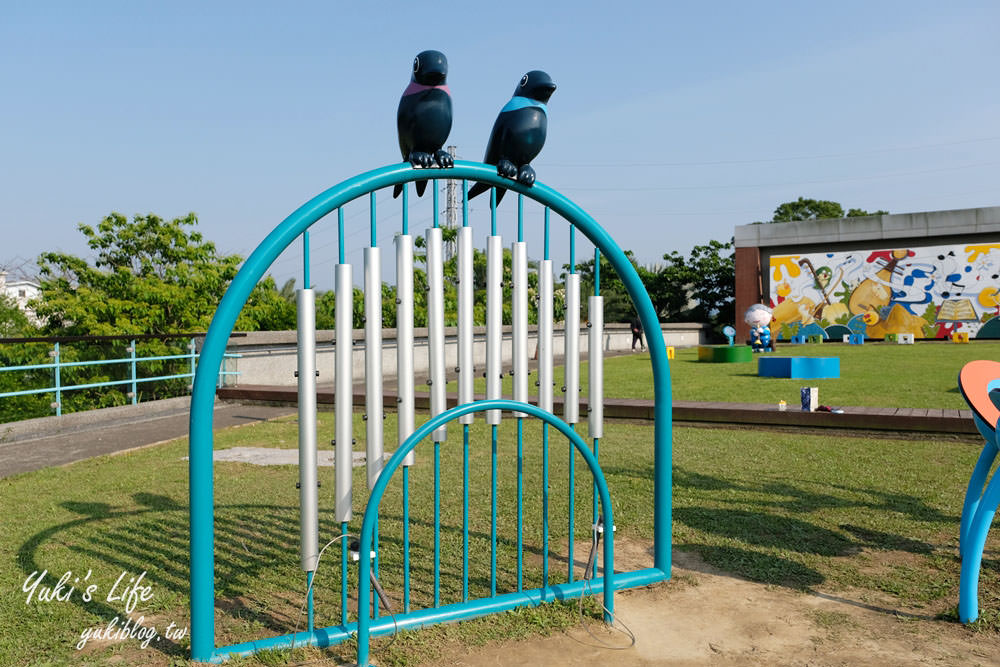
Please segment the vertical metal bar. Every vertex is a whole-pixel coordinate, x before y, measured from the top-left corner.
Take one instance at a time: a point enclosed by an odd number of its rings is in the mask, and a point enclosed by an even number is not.
[[[491,552],[490,581],[492,598],[496,596],[497,588],[497,507],[498,503],[497,492],[497,464],[498,454],[497,427],[494,423],[491,427]]]
[[[523,423],[524,419],[518,416],[517,423],[517,500],[516,511],[517,515],[516,562],[516,590],[521,593],[523,585]]]
[[[433,605],[435,608],[440,606],[440,442],[435,440],[434,445],[434,542],[433,575],[434,580],[433,589]]]
[[[574,579],[575,513],[575,484],[574,455],[575,453],[573,444],[569,442],[568,467],[568,477],[569,481],[568,500],[568,547],[567,552],[568,566],[567,581],[572,583]]]
[[[446,397],[444,330],[444,300],[442,230],[437,226],[427,229],[426,236],[427,260],[427,281],[428,287],[427,310],[429,345],[429,361],[430,407],[431,418],[447,410]],[[446,427],[442,426],[433,433],[433,439],[439,441],[446,440]]]
[[[522,194],[518,194],[517,228],[517,241],[521,243],[524,239],[523,228],[523,217],[524,197]]]
[[[317,425],[315,295],[313,289],[299,289],[297,293],[297,334],[298,444],[300,519],[300,559],[302,569],[310,574],[316,570],[318,555]]]
[[[469,453],[469,437],[470,433],[468,424],[463,424],[463,431],[463,572],[462,601],[467,603],[468,599],[469,565]]]
[[[403,466],[403,514],[402,518],[403,524],[402,532],[403,552],[403,609],[404,613],[409,613],[410,609],[410,559],[409,548],[410,544],[409,523],[409,466]]]
[[[564,357],[564,419],[568,424],[575,425],[579,420],[579,383],[580,363],[579,344],[580,322],[580,276],[576,273],[575,250],[575,227],[570,224],[570,252],[569,273],[565,278]],[[570,443],[568,454],[568,582],[574,581],[575,513],[575,451]]]
[[[488,399],[501,399],[502,375],[501,339],[502,331],[502,308],[503,257],[502,238],[494,234],[487,238],[487,311],[486,316],[487,338],[486,391]],[[490,410],[485,412],[485,423],[498,426],[501,418],[501,410]]]
[[[373,533],[372,550],[374,553],[372,572],[377,580],[379,576],[378,535],[378,516],[376,516],[373,525]],[[377,619],[380,615],[379,606],[379,600],[377,595],[372,595],[372,601],[373,617]]]
[[[370,204],[370,247],[377,247],[376,230],[377,232],[376,217],[376,192],[372,191],[369,196]]]
[[[350,522],[352,511],[353,420],[352,408],[353,398],[352,358],[353,290],[351,265],[341,263],[336,266],[335,326],[336,330],[335,355],[335,454],[336,500],[335,519],[343,523]]]
[[[496,208],[497,204],[496,199],[496,187],[490,189],[490,199],[491,221],[491,236],[497,236],[497,229]]]
[[[414,301],[413,288],[413,238],[405,233],[396,237],[397,320],[397,383],[398,403],[397,446],[401,446],[415,429],[413,350],[414,343],[413,322]],[[412,466],[416,458],[412,451],[404,459],[403,466]]]
[[[348,522],[341,522],[341,617],[342,625],[348,624],[348,557],[349,545],[346,537],[348,533]]]
[[[342,207],[337,209],[338,219],[338,232],[339,264],[345,264],[345,249],[344,226],[344,213]]]
[[[402,205],[402,217],[401,232],[404,236],[409,234],[408,227],[408,183],[402,183],[402,197],[401,201]]]
[[[312,583],[314,575],[314,571],[309,571],[307,574],[307,632],[311,633],[314,629],[314,597],[312,587]]]
[[[439,194],[439,189],[437,179],[431,180],[433,192],[433,228],[439,228],[439,215],[440,211]]]
[[[381,251],[379,247],[366,247],[364,251],[365,290],[364,294],[365,322],[366,438],[366,464],[368,488],[372,489],[383,467],[383,377],[382,354],[382,314]]]
[[[131,401],[133,405],[137,404],[137,361],[136,340],[131,340],[129,344],[130,360],[131,388]],[[195,369],[194,355],[194,351],[189,345],[189,352],[191,355],[191,372],[194,373]]]
[[[474,373],[473,356],[473,317],[474,295],[473,272],[473,231],[471,227],[464,226],[458,229],[457,245],[458,299],[457,307],[458,325],[458,403],[463,404],[473,402]],[[467,425],[473,423],[474,415],[470,413],[459,418],[459,423]]]
[[[307,289],[311,288],[310,263],[310,238],[309,231],[303,231],[303,288]]]
[[[61,368],[60,345],[58,342],[54,344],[54,354],[53,352],[54,363],[55,395],[56,399],[55,401],[56,415],[61,417],[61,407],[62,403],[61,398]]]
[[[552,260],[547,257],[540,262],[539,268],[538,331],[538,406],[549,413],[553,412],[553,288],[553,273]],[[549,500],[549,453],[548,423],[542,423],[542,538],[543,544],[542,553],[543,587],[548,585]],[[548,249],[548,223],[546,223],[545,244]]]
[[[588,390],[589,406],[589,416],[588,420],[589,434],[593,441],[594,458],[598,459],[600,438],[603,434],[603,297],[599,295],[600,285],[599,273],[600,261],[600,253],[595,249],[595,273],[594,296],[589,297],[588,310],[590,325],[588,348],[589,374]],[[595,527],[598,521],[598,493],[596,482],[593,487],[593,520]],[[604,539],[607,540],[613,530],[613,526],[604,526]],[[595,558],[593,573],[596,577],[597,569],[597,559]]]

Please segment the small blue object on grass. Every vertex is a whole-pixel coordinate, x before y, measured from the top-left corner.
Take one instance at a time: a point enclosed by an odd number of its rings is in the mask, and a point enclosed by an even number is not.
[[[851,333],[849,340],[849,344],[856,345],[860,345],[864,344],[865,340],[865,335],[858,333]]]
[[[729,347],[734,345],[734,339],[736,331],[731,325],[727,325],[723,330],[724,336],[725,334],[727,338]]]
[[[840,377],[840,357],[759,357],[758,362],[758,377],[769,377],[807,379],[828,379]]]
[[[791,338],[791,344],[804,344],[808,341],[805,335],[793,335]]]

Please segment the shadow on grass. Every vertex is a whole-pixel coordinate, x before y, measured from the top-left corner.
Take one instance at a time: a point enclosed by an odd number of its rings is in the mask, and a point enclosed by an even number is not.
[[[689,544],[683,548],[697,551],[703,560],[711,566],[754,582],[769,584],[777,584],[797,589],[805,590],[825,582],[825,577],[814,569],[789,559],[778,556],[735,547],[700,544]]]

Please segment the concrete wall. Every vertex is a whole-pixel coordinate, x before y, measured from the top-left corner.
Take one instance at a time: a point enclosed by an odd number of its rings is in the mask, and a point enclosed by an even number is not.
[[[295,386],[297,382],[294,373],[297,365],[296,331],[252,332],[243,337],[230,339],[226,352],[241,354],[240,358],[224,360],[225,369],[239,372],[239,376],[225,376],[226,384]],[[678,347],[689,347],[705,343],[710,327],[697,323],[662,324],[662,333],[666,344]],[[320,373],[318,381],[325,384],[334,382],[334,358],[333,331],[317,331],[317,367]],[[632,337],[628,324],[607,324],[604,333],[604,350],[609,351],[628,351],[631,347]],[[382,355],[385,377],[394,377],[397,361],[396,329],[384,329]],[[426,378],[428,363],[427,329],[415,329],[414,367],[417,378]],[[358,380],[364,377],[365,342],[363,330],[354,330],[353,374]],[[486,360],[486,327],[476,327],[474,331],[474,363],[478,372],[485,367]],[[452,370],[457,364],[457,328],[446,328],[446,369]],[[502,358],[505,365],[510,364],[512,357],[511,326],[503,329]],[[553,342],[554,355],[558,358],[563,356],[565,348],[565,333],[556,329]],[[537,345],[537,327],[531,326],[529,330],[529,345],[533,356]],[[589,343],[588,330],[581,327],[581,354],[587,354]]]

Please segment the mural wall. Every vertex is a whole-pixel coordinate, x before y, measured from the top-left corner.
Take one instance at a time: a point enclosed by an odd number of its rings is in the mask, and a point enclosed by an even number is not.
[[[911,333],[917,338],[943,338],[957,331],[967,331],[970,338],[1000,338],[1000,247],[1000,243],[972,245],[952,245],[775,256],[770,257],[770,304],[774,310],[771,330],[787,341],[794,334],[820,334],[827,338],[839,339],[846,333],[862,333],[871,338],[881,338],[890,333]]]

